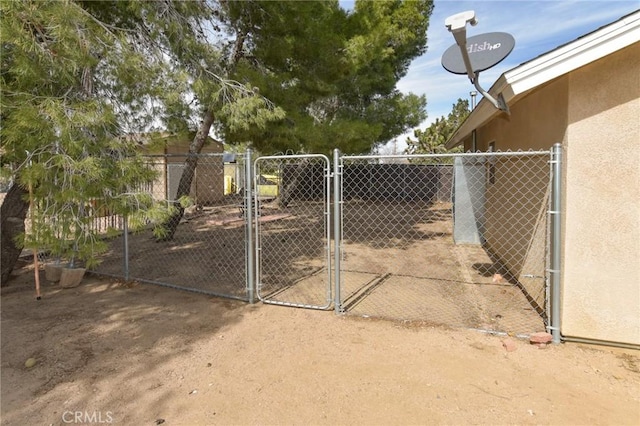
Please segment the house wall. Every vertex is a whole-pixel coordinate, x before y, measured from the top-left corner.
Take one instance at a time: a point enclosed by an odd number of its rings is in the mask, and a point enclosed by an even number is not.
[[[553,144],[563,142],[568,121],[567,114],[569,79],[565,76],[538,88],[521,99],[511,107],[510,115],[503,113],[476,131],[477,151],[488,151],[490,141],[495,143],[495,149],[500,151],[533,150],[546,150],[551,148]],[[464,140],[464,152],[471,150],[471,136]]]
[[[523,287],[539,308],[545,309],[545,250],[547,215],[549,196],[549,154],[537,156],[502,157],[495,160],[488,159],[487,169],[491,169],[493,179],[487,179],[485,197],[485,227],[483,235],[486,248],[500,264],[508,269],[510,273]]]
[[[624,343],[640,344],[640,43],[635,43],[535,89],[513,103],[510,116],[502,114],[476,131],[477,150],[487,151],[490,142],[495,142],[495,150],[548,149],[556,142],[563,142],[563,231],[561,333],[566,336]],[[526,239],[531,238],[531,247],[544,245],[546,215],[541,212],[532,235],[525,229],[526,238],[515,238],[511,235],[500,235],[498,210],[509,200],[507,194],[517,188],[487,184],[487,247],[499,255],[505,253],[511,239],[517,247],[525,248]],[[540,268],[538,260],[516,255],[509,267],[516,271]],[[465,151],[471,150],[472,134],[464,140]],[[503,174],[503,179],[516,178],[514,174]],[[489,201],[490,194],[496,201]]]
[[[163,143],[157,143],[148,153],[159,154],[166,154],[166,157],[155,157],[154,160],[163,166],[164,170],[154,184],[154,196],[160,199],[169,198],[176,192],[179,180],[183,170],[185,161],[187,157],[181,154],[188,153],[192,135],[180,135],[178,136],[170,136],[160,139]],[[213,157],[203,157],[199,158],[196,174],[191,186],[190,196],[194,202],[200,205],[210,205],[219,202],[224,196],[224,179],[222,157],[215,156]],[[223,153],[223,145],[210,139],[201,150],[201,154],[214,154]]]
[[[569,81],[568,116],[569,122],[565,147],[565,202],[562,311],[562,333],[567,336],[640,344],[640,42],[628,47],[571,73]]]
[[[548,156],[533,157],[503,157],[486,163],[486,175],[492,174],[493,179],[486,178],[484,222],[484,233],[485,247],[518,281],[538,308],[545,308],[545,253],[546,247],[549,171]],[[510,115],[502,114],[484,126],[476,130],[476,150],[487,152],[492,141],[496,151],[549,150],[556,143],[562,143],[566,137],[569,79],[565,76],[540,87],[526,95],[511,107]],[[471,137],[465,140],[465,151],[471,150]]]
[[[200,205],[211,205],[218,204],[224,197],[224,165],[222,156],[208,157],[200,158],[198,162],[198,166],[196,171],[195,188],[192,188],[192,194],[194,191],[197,197],[196,202]]]
[[[183,154],[189,152],[189,146],[191,142],[190,140],[185,140],[183,141],[172,141],[171,144],[168,144],[165,152],[168,154]],[[202,147],[201,154],[214,153],[223,153],[223,146],[224,145],[212,142]],[[183,159],[180,161],[184,161],[184,157],[180,157]]]

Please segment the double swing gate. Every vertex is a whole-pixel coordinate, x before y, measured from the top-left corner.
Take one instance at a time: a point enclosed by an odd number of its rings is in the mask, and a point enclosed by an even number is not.
[[[335,151],[332,160],[323,155],[288,155],[251,158],[251,151],[237,156],[235,164],[226,164],[221,157],[200,157],[197,171],[208,179],[222,179],[234,174],[232,191],[225,187],[225,196],[208,203],[201,198],[192,212],[187,212],[172,241],[150,244],[133,235],[120,237],[97,272],[109,273],[107,266],[122,262],[117,246],[124,243],[126,278],[249,301],[303,308],[331,310],[345,314],[521,334],[548,330],[556,332],[558,285],[560,149],[558,145],[551,151],[430,155],[348,156]],[[209,166],[221,172],[205,172]]]

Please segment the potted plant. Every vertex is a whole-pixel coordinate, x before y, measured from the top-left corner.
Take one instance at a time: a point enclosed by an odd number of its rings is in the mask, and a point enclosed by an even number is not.
[[[66,288],[79,286],[86,270],[83,266],[84,262],[97,263],[97,256],[105,250],[104,242],[96,238],[88,227],[88,216],[84,213],[83,202],[66,200],[59,204],[60,198],[51,192],[42,198],[42,193],[36,194],[40,197],[36,203],[33,187],[31,183],[30,188],[30,231],[25,239],[25,243],[34,253],[35,270],[38,270],[38,253],[43,252],[54,261],[44,264],[45,276],[48,281],[59,282],[61,286]]]
[[[18,176],[23,185],[29,187],[30,201],[30,224],[24,238],[24,246],[36,252],[45,252],[53,261],[45,265],[45,276],[52,281],[59,281],[61,287],[74,287],[79,285],[87,269],[95,268],[101,261],[101,255],[109,248],[105,237],[113,235],[114,230],[97,228],[94,222],[99,211],[129,217],[132,229],[144,227],[153,219],[162,219],[170,214],[165,204],[154,201],[150,193],[139,189],[155,179],[157,172],[143,161],[133,147],[122,141],[117,141],[107,153],[99,151],[90,156],[84,149],[75,155],[57,144],[30,157],[30,161],[19,170]],[[36,288],[40,284],[36,276]],[[35,253],[34,262],[38,261]]]

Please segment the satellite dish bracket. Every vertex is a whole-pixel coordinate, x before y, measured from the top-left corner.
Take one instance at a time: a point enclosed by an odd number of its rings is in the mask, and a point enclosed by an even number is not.
[[[498,99],[496,99],[492,96],[479,85],[479,72],[475,72],[475,78],[471,80],[477,90],[493,105],[498,109],[502,110],[508,114],[510,114],[509,108],[505,101],[503,96],[501,93],[498,95]],[[466,48],[465,51],[466,54]]]

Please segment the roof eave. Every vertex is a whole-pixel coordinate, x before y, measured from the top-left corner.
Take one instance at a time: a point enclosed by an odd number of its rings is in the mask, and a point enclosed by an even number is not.
[[[489,90],[490,95],[497,98],[500,93],[509,106],[530,90],[598,59],[637,42],[640,38],[640,12],[636,12],[600,29],[503,73]],[[458,145],[471,134],[473,130],[482,126],[502,112],[483,98],[467,118],[447,142],[445,146],[449,149]]]
[[[458,128],[450,138],[445,145],[448,150],[462,143],[464,139],[470,135],[473,130],[483,125],[504,111],[499,110],[491,103],[483,97],[464,122]],[[508,106],[512,99],[513,93],[508,84],[505,78],[505,74],[502,74],[489,91],[491,95],[497,98],[497,93],[502,94],[505,102]]]

